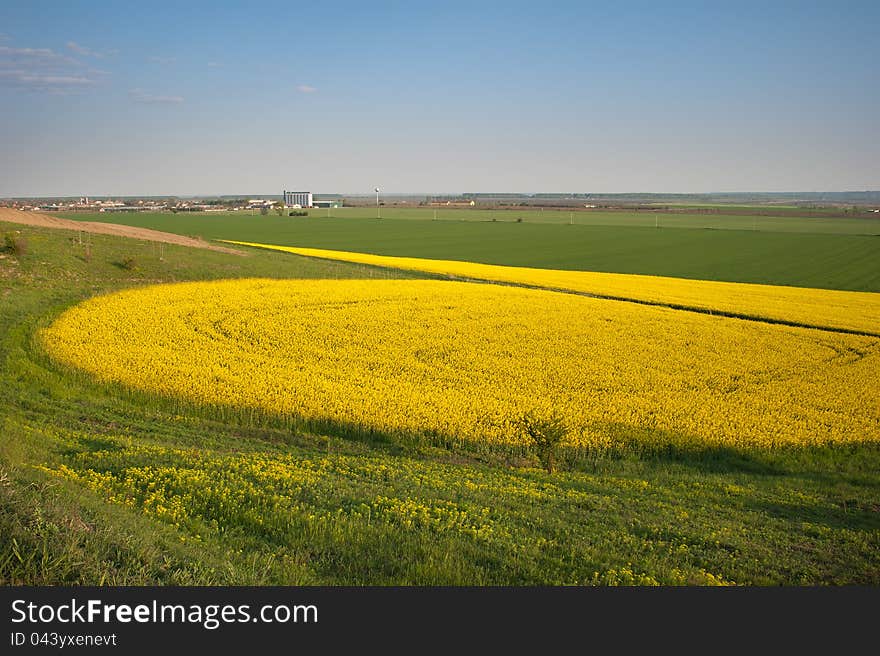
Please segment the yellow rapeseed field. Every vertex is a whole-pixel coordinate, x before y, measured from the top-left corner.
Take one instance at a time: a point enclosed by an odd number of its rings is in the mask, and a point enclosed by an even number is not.
[[[128,290],[92,299],[68,310],[40,334],[40,341],[51,357],[109,382],[196,402],[339,425],[344,429],[372,431],[450,442],[522,443],[512,423],[524,412],[561,413],[569,429],[569,445],[605,446],[628,440],[680,440],[710,446],[766,447],[880,440],[880,401],[875,391],[880,369],[877,338],[782,326],[539,290],[475,283],[423,280],[276,280],[252,279],[164,285]]]
[[[229,241],[229,243],[279,250],[301,255],[473,279],[511,283],[694,308],[812,326],[842,329],[880,335],[880,294],[872,293],[683,279],[653,276],[582,271],[569,271],[503,266],[457,261],[385,256],[362,253]]]

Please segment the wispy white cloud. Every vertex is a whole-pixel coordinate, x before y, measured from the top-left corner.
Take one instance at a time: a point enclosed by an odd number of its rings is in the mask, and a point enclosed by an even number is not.
[[[97,85],[100,77],[107,73],[90,70],[77,60],[47,48],[17,48],[0,46],[0,85],[16,89],[55,93],[70,93]]]
[[[80,45],[72,41],[66,43],[68,49],[77,54],[85,56],[91,56],[102,57],[103,55],[92,50],[86,47]]]
[[[148,93],[141,89],[132,89],[129,93],[130,98],[135,102],[146,104],[180,104],[184,102],[184,98],[182,96],[170,95],[157,95]]]
[[[171,64],[177,61],[175,57],[151,56],[148,61],[155,63],[165,65]]]
[[[9,71],[0,71],[0,76],[12,79],[25,84],[37,86],[87,86],[95,84],[97,81],[81,76],[59,75],[33,75],[21,70],[11,70]]]
[[[207,67],[216,68],[221,67],[220,63],[216,61],[211,61],[207,62]]]
[[[308,94],[317,92],[317,88],[312,86],[303,84],[296,87],[296,90],[300,92],[300,93],[304,93]]]
[[[55,95],[66,95],[87,89],[96,85],[97,81],[87,77],[72,75],[48,75],[32,74],[26,71],[18,69],[0,70],[0,86],[7,86],[15,89],[49,93]]]
[[[16,48],[5,46],[0,46],[0,60],[8,61],[29,62],[33,64],[48,65],[46,64],[63,65],[80,65],[80,62],[67,56],[59,54],[48,48]]]
[[[102,58],[118,54],[118,49],[111,49],[102,51],[98,51],[84,46],[73,41],[68,41],[66,45],[68,49],[77,54],[83,56],[88,56],[98,58]]]

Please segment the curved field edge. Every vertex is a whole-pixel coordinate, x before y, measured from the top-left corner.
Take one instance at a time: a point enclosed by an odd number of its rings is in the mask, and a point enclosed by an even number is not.
[[[34,333],[65,309],[93,295],[145,283],[267,274],[302,277],[310,261],[256,254],[249,263],[170,247],[161,261],[133,240],[95,238],[92,262],[84,262],[67,235],[27,229],[31,252],[18,263],[0,260],[0,304],[0,529],[0,584],[179,585],[415,584],[489,584],[708,585],[726,581],[745,585],[880,584],[880,447],[867,444],[767,451],[715,450],[699,453],[670,449],[643,457],[633,453],[597,457],[552,477],[524,463],[489,465],[416,450],[404,454],[375,445],[281,428],[217,420],[184,407],[175,413],[156,399],[133,397],[48,365],[33,344]],[[159,506],[163,497],[177,497],[182,480],[196,505],[184,520],[172,521]],[[264,478],[281,472],[276,500],[248,496],[253,468]],[[489,541],[470,534],[467,526],[504,526],[516,540],[494,533]],[[136,271],[123,270],[112,263],[133,255],[139,259]],[[194,485],[198,480],[217,476],[229,467],[216,487]],[[340,265],[325,275],[369,275]],[[223,491],[235,491],[243,501],[233,512]],[[320,473],[318,487],[300,484]],[[289,502],[303,508],[287,515]]]
[[[816,234],[766,231],[808,228],[816,219],[780,219],[786,226],[762,226],[760,231],[751,230],[753,217],[748,217],[748,230],[703,229],[715,226],[715,218],[689,215],[679,229],[656,229],[654,213],[643,213],[633,226],[617,212],[606,221],[591,221],[593,210],[586,211],[570,225],[513,221],[519,212],[502,212],[498,220],[458,220],[441,209],[433,221],[431,208],[400,210],[408,219],[389,208],[383,209],[380,221],[364,207],[335,210],[309,210],[310,217],[251,216],[251,212],[135,213],[124,215],[65,213],[66,218],[117,222],[209,238],[422,258],[469,261],[497,265],[547,269],[593,271],[801,287],[880,292],[880,239],[852,234]],[[880,233],[880,220],[852,219],[864,227],[875,225],[869,232]],[[842,225],[840,217],[828,220],[828,228],[835,233]],[[550,215],[570,217],[560,212],[533,212],[532,219]],[[460,214],[475,217],[482,213],[464,209]],[[636,225],[650,220],[650,227]]]
[[[54,359],[106,381],[212,408],[226,407],[243,416],[265,414],[349,436],[352,432],[387,436],[388,441],[420,441],[472,450],[527,446],[515,423],[523,413],[560,414],[569,428],[565,442],[574,452],[624,448],[640,440],[646,449],[673,442],[694,448],[746,448],[880,440],[880,406],[863,393],[880,374],[876,340],[692,314],[538,290],[449,281],[356,280],[338,281],[248,279],[147,287],[94,298],[66,311],[38,336],[41,344]]]
[[[384,256],[361,253],[223,240],[227,243],[286,252],[309,257],[342,261],[470,279],[530,286],[552,290],[574,292],[608,299],[660,305],[676,309],[719,314],[736,318],[751,319],[801,327],[824,329],[880,337],[880,294],[874,293],[777,286],[598,272],[569,271],[500,266],[460,261]]]

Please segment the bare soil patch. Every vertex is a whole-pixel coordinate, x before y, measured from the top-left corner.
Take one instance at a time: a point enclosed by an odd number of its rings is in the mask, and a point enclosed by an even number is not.
[[[216,251],[241,256],[247,256],[245,252],[214,244],[201,239],[144,228],[108,223],[84,221],[77,221],[59,218],[37,212],[16,210],[9,208],[0,208],[0,221],[4,221],[32,226],[79,231],[97,234],[105,234],[179,245]]]

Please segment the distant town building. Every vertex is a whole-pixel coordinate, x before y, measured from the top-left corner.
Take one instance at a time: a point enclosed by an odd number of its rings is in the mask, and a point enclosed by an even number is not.
[[[329,199],[325,200],[313,200],[313,207],[318,208],[339,208],[343,207],[343,200],[339,199]]]
[[[285,191],[283,193],[283,198],[285,206],[292,207],[296,206],[304,208],[313,207],[313,196],[312,192],[300,191]]]
[[[435,207],[475,207],[475,200],[432,200],[428,205]]]

